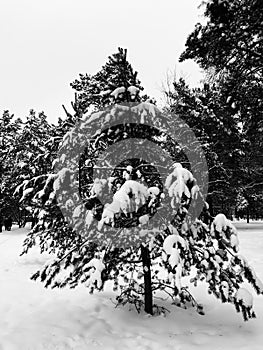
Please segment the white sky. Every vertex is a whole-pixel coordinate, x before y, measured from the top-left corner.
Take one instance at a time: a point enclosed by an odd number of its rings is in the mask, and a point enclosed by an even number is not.
[[[138,77],[141,81],[146,93],[159,99],[161,95],[160,91],[168,70],[174,71],[176,67],[177,77],[183,76],[191,86],[197,85],[202,76],[198,67],[194,62],[188,61],[179,65],[178,59],[184,48],[185,41],[197,22],[202,20],[201,11],[197,9],[201,0],[85,0],[0,0],[0,113],[8,109],[17,116],[25,117],[31,108],[39,112],[44,111],[51,122],[56,122],[58,116],[65,117],[62,107],[63,103],[70,109],[70,102],[74,97],[74,92],[69,85],[80,73],[95,74],[107,60],[108,56],[116,52],[119,46],[128,49],[128,59],[138,73]]]

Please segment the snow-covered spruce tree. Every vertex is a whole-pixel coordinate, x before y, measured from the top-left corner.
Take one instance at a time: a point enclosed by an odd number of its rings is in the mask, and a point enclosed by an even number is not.
[[[15,200],[12,196],[12,191],[17,183],[16,178],[12,177],[16,158],[15,148],[17,144],[17,139],[19,135],[22,125],[22,121],[19,119],[14,120],[14,115],[10,115],[9,111],[4,111],[3,115],[0,118],[0,210],[2,215],[7,217],[7,216],[11,215],[19,221],[21,215],[21,211],[19,207],[19,202]]]
[[[25,254],[33,244],[39,243],[41,249],[55,254],[55,259],[33,275],[32,279],[39,279],[52,288],[69,286],[73,288],[82,282],[88,287],[91,293],[95,290],[102,290],[106,283],[113,282],[113,288],[118,293],[117,300],[118,304],[132,303],[138,311],[143,307],[148,314],[160,310],[153,300],[154,293],[168,294],[177,306],[185,306],[190,302],[203,315],[203,307],[195,299],[183,281],[191,276],[191,280],[195,285],[200,279],[207,282],[208,292],[213,294],[223,302],[233,303],[238,311],[242,311],[245,320],[255,316],[252,306],[252,295],[242,284],[246,279],[260,295],[263,291],[263,286],[248,263],[238,252],[238,241],[236,229],[225,216],[220,214],[213,219],[209,217],[206,209],[197,219],[198,210],[201,204],[206,208],[200,189],[190,170],[197,174],[196,164],[190,164],[183,153],[188,151],[177,142],[180,137],[182,123],[174,116],[164,115],[152,104],[138,101],[132,104],[121,103],[128,97],[131,102],[137,87],[131,86],[127,88],[117,87],[110,94],[116,103],[108,106],[102,111],[84,116],[81,121],[64,136],[56,164],[57,172],[52,175],[41,190],[44,194],[43,207],[38,223],[25,242]],[[172,161],[167,166],[167,159],[161,155],[156,163],[150,163],[141,157],[140,148],[142,139],[146,139],[168,153]],[[133,145],[137,146],[135,156],[131,157],[129,139],[137,138]],[[169,135],[169,131],[176,124],[178,132],[174,141]],[[154,147],[146,150],[148,154],[156,152]],[[168,169],[167,176],[163,179],[164,169]],[[193,141],[192,147],[196,148]]]
[[[20,169],[16,188],[13,194],[14,198],[19,198],[22,205],[30,210],[32,217],[32,229],[28,235],[24,243],[25,247],[29,248],[36,244],[36,238],[37,236],[44,245],[41,249],[42,253],[45,249],[45,240],[49,239],[50,233],[56,231],[58,236],[60,232],[69,235],[71,231],[57,207],[54,193],[52,192],[55,175],[53,169],[53,164],[56,159],[59,146],[64,136],[75,124],[79,116],[73,116],[67,113],[67,117],[63,120],[59,118],[58,125],[50,125],[42,113],[38,116],[32,111],[31,111],[19,140],[17,151],[18,170]],[[45,216],[45,226],[43,219]]]
[[[20,205],[27,209],[31,217],[33,214],[37,204],[27,199],[30,194],[33,193],[38,184],[43,182],[50,170],[53,159],[50,143],[55,132],[55,126],[49,123],[44,113],[37,113],[33,110],[31,110],[23,123],[20,131],[16,136],[16,142],[12,150],[13,156],[12,171],[9,175],[9,187],[10,195],[13,200],[18,200],[20,189],[27,186],[27,191],[24,191],[22,198],[20,196]]]
[[[71,169],[72,159],[67,160],[67,153],[70,149],[70,157],[74,156],[74,148],[77,142],[84,141],[78,136],[70,132],[65,136],[59,159],[61,169],[54,177],[53,188],[59,198],[59,202],[66,204],[62,211],[73,215],[65,218],[74,228],[70,236],[59,231],[49,232],[49,239],[40,240],[41,249],[57,253],[57,258],[34,275],[34,279],[39,277],[47,286],[60,287],[67,285],[74,287],[79,283],[85,283],[92,293],[94,289],[102,290],[107,280],[114,280],[114,288],[120,292],[117,299],[120,304],[133,303],[139,311],[144,302],[141,296],[145,296],[145,310],[152,314],[152,293],[159,290],[170,295],[178,305],[184,305],[191,301],[199,313],[203,313],[202,306],[197,303],[186,286],[182,286],[182,277],[189,275],[193,266],[196,268],[195,276],[191,279],[193,283],[205,279],[208,284],[208,290],[224,302],[232,302],[238,311],[242,310],[244,318],[254,317],[251,301],[251,294],[241,285],[245,278],[250,282],[258,293],[262,293],[262,285],[243,257],[238,254],[238,241],[236,229],[221,213],[208,225],[188,214],[188,209],[201,195],[192,173],[177,162],[163,186],[155,168],[139,159],[128,160],[114,168],[104,160],[99,168],[88,165],[95,163],[101,153],[115,141],[120,141],[121,135],[125,139],[131,136],[135,130],[130,126],[124,126],[124,130],[110,128],[103,132],[98,131],[87,143],[84,156],[81,162],[81,171],[87,166],[86,177],[82,184],[79,196],[74,190],[79,180]],[[127,111],[127,106],[117,105],[101,113],[95,113],[80,125],[85,136],[94,122],[99,127],[105,127],[110,114],[111,118],[122,118]],[[133,117],[140,121],[141,114],[160,125],[165,124],[154,105],[140,103],[132,107]],[[152,137],[153,141],[157,143],[166,141],[164,135],[148,131],[138,125],[136,135]],[[171,221],[166,219],[167,205],[176,210]],[[104,169],[112,170],[111,176],[104,177]],[[93,181],[90,171],[96,169],[96,177]],[[42,225],[50,225],[43,214]],[[103,205],[101,200],[107,201],[109,205]],[[137,244],[144,235],[143,243]],[[111,194],[109,187],[114,190]],[[62,271],[63,278],[59,276]]]

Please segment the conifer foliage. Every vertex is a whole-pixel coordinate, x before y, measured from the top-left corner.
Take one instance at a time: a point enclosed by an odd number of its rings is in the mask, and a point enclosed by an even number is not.
[[[262,66],[263,58],[263,33],[262,29],[263,15],[263,4],[261,0],[209,0],[202,3],[204,11],[205,23],[197,23],[194,30],[188,37],[185,50],[179,60],[194,59],[204,70],[211,83],[216,85],[221,97],[221,105],[231,120],[237,120],[240,130],[241,147],[242,157],[239,164],[240,175],[238,181],[239,205],[242,212],[245,206],[247,213],[247,221],[252,211],[257,217],[262,211],[263,200],[262,193],[262,167],[263,151],[262,130],[263,123],[262,119],[263,111],[263,70]]]
[[[113,91],[115,91],[115,96],[118,91],[118,99],[135,100],[138,94],[138,91],[143,90],[140,82],[137,77],[137,72],[133,70],[131,65],[127,59],[127,49],[118,48],[118,52],[109,57],[107,62],[98,73],[92,76],[87,74],[80,74],[78,79],[75,80],[71,85],[72,88],[78,92],[79,107],[83,112],[87,112],[90,107],[97,109],[99,109],[114,101]],[[134,87],[129,90],[128,87]]]
[[[18,222],[19,226],[24,225],[27,217],[31,215],[33,208],[27,205],[23,197],[23,202],[15,195],[17,186],[27,183],[33,177],[39,177],[48,172],[52,162],[46,143],[52,133],[53,127],[48,122],[43,112],[38,114],[34,110],[30,110],[29,114],[23,122],[20,118],[15,119],[7,110],[0,119],[1,149],[0,155],[1,163],[1,175],[0,202],[3,213],[2,214],[6,216],[10,215]],[[28,187],[28,191],[24,194],[26,197],[30,190]]]
[[[127,60],[125,51],[120,50],[95,77],[81,77],[81,83],[74,86],[79,90],[85,108],[93,105],[106,107],[102,110],[85,114],[63,136],[56,159],[53,164],[55,171],[50,172],[40,184],[34,178],[22,187],[23,193],[33,188],[27,198],[37,202],[37,222],[25,241],[23,254],[37,243],[42,251],[54,253],[54,259],[33,275],[31,279],[39,279],[48,287],[74,287],[83,282],[92,294],[96,290],[103,290],[107,282],[117,292],[116,301],[118,305],[131,304],[139,311],[143,308],[149,314],[164,312],[164,309],[155,304],[154,296],[163,297],[167,294],[178,307],[193,305],[199,314],[204,314],[203,306],[194,298],[187,283],[197,284],[205,280],[209,292],[222,301],[234,304],[237,311],[241,311],[245,320],[255,316],[252,306],[252,294],[242,285],[246,279],[259,295],[263,293],[263,286],[253,270],[239,253],[238,235],[234,226],[222,213],[213,218],[209,217],[206,204],[197,179],[192,175],[199,173],[183,153],[187,150],[178,141],[179,137],[173,140],[169,133],[175,124],[179,136],[183,123],[173,115],[161,113],[154,104],[141,101],[139,95],[140,86]],[[143,139],[147,140],[154,146],[146,148],[147,160],[143,159],[140,152],[145,150]],[[131,157],[129,140],[135,138],[136,153]],[[155,152],[154,144],[160,151],[156,163],[148,161]],[[198,155],[200,151],[193,141],[194,150]],[[161,150],[165,150],[170,157],[163,157]],[[199,217],[200,204],[204,209]],[[104,101],[106,94],[112,101]],[[100,90],[95,91],[95,80]],[[103,94],[105,88],[111,90]],[[172,161],[167,165],[168,158]]]

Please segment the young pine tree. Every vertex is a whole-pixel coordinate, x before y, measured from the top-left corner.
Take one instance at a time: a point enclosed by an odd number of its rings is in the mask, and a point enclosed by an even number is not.
[[[252,284],[257,293],[263,293],[263,286],[247,262],[238,252],[238,239],[236,229],[223,214],[210,218],[198,184],[190,170],[193,166],[184,155],[184,149],[168,133],[175,124],[180,135],[182,122],[173,115],[164,115],[153,104],[139,101],[137,86],[127,84],[116,85],[110,94],[113,104],[106,105],[104,110],[83,116],[77,125],[66,133],[61,143],[56,163],[56,171],[47,178],[44,186],[36,188],[35,198],[41,193],[42,202],[38,216],[38,222],[25,241],[24,254],[34,245],[39,243],[41,251],[47,251],[54,254],[54,260],[33,275],[32,279],[39,279],[52,288],[69,286],[74,289],[79,283],[84,283],[90,291],[102,290],[108,282],[118,294],[116,298],[118,304],[132,303],[138,311],[143,307],[148,314],[163,310],[154,303],[154,294],[168,294],[176,305],[185,306],[190,302],[201,315],[204,309],[190,292],[188,286],[183,284],[184,276],[196,285],[198,281],[207,280],[208,292],[213,294],[223,302],[233,303],[238,311],[242,311],[245,320],[255,316],[252,306],[252,295],[242,284],[245,279]],[[143,159],[142,154],[146,154],[148,160],[156,151],[153,146],[145,149],[142,139],[146,139],[168,153],[171,161],[168,165],[166,158],[160,155],[155,163]],[[134,139],[135,152],[132,157],[129,140]],[[205,208],[200,218],[196,218],[201,204]],[[131,100],[136,101],[130,105],[126,103]]]

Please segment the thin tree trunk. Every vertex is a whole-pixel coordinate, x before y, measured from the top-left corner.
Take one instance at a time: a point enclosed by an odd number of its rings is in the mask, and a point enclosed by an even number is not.
[[[247,218],[247,223],[249,223],[250,218],[250,214],[249,207],[247,207],[247,212],[246,210]]]
[[[141,246],[141,255],[143,264],[144,280],[144,287],[145,289],[144,294],[145,308],[145,312],[152,315],[153,313],[153,298],[152,294],[151,277],[151,266],[150,253],[148,248],[142,245]]]

